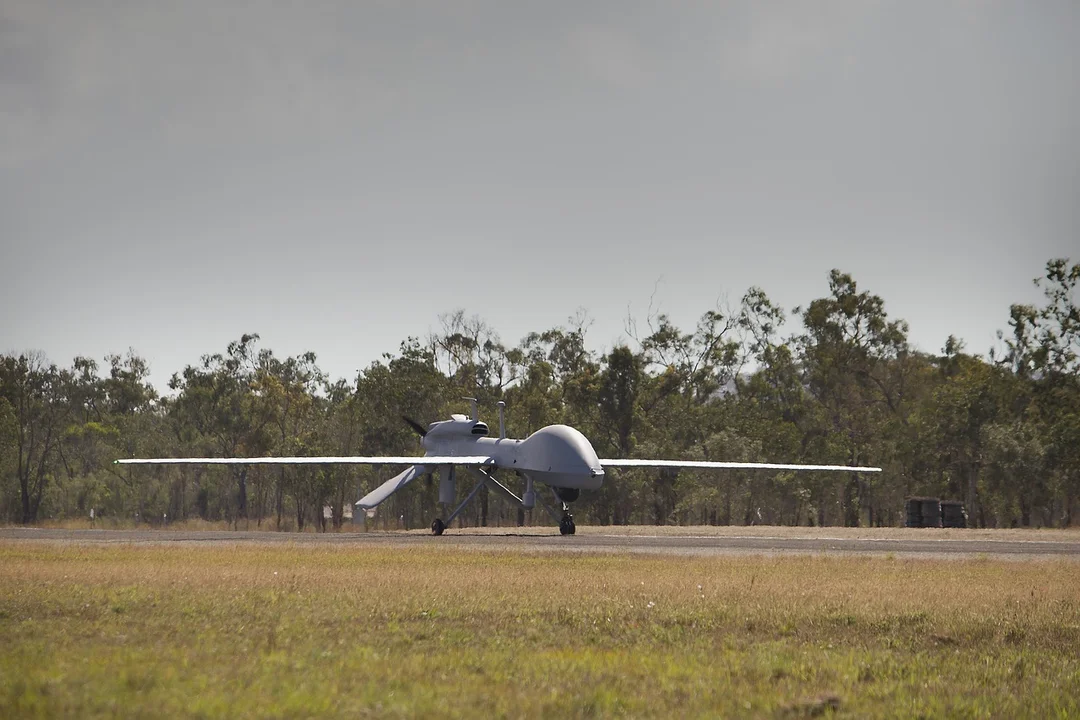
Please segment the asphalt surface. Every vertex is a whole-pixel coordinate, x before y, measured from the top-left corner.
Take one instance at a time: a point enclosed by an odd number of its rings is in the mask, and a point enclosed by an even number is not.
[[[259,543],[316,544],[363,547],[423,547],[440,546],[467,547],[482,550],[516,550],[528,552],[625,552],[704,555],[738,554],[880,554],[901,556],[954,557],[988,556],[1018,560],[1054,557],[1080,560],[1080,541],[995,539],[983,537],[971,539],[917,539],[824,537],[820,535],[803,537],[658,535],[607,534],[596,530],[572,536],[559,536],[553,528],[550,535],[531,532],[476,532],[454,529],[440,537],[411,533],[294,533],[255,531],[79,530],[24,528],[0,528],[0,541],[17,541],[85,544],[209,545]]]

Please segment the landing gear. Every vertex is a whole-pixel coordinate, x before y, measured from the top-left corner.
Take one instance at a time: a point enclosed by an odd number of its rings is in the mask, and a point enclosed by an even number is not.
[[[531,510],[538,504],[558,523],[561,535],[575,535],[576,528],[570,509],[570,503],[578,499],[580,491],[575,488],[552,488],[558,503],[554,508],[536,495],[531,477],[525,476],[525,491],[523,497],[519,497],[494,477],[494,471],[481,468],[467,467],[468,472],[477,478],[477,482],[465,498],[445,517],[436,518],[430,526],[433,536],[441,536],[472,500],[480,490],[486,487],[493,492],[502,496],[523,510]],[[455,499],[454,494],[455,486],[451,476],[448,472],[446,482],[440,481],[440,503],[446,506]],[[560,504],[562,509],[561,516],[556,509]]]
[[[560,533],[563,535],[575,535],[576,529],[572,515],[565,513],[562,517],[559,524]]]

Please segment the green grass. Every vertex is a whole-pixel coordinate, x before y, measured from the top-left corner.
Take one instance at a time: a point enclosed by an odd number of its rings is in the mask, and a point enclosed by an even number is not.
[[[1071,561],[921,560],[838,557],[707,557],[491,552],[436,546],[404,549],[315,545],[101,546],[0,542],[0,717],[104,716],[289,717],[340,715],[367,717],[625,716],[1080,717],[1080,565]]]

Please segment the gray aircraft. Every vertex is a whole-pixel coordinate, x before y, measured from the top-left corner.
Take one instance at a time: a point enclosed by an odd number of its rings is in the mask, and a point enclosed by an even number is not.
[[[440,536],[485,485],[522,509],[532,509],[539,503],[558,522],[561,534],[574,534],[575,526],[569,505],[580,497],[580,490],[597,490],[603,485],[606,467],[630,467],[881,472],[879,467],[637,459],[599,459],[589,440],[579,431],[567,425],[553,425],[542,428],[522,440],[507,438],[505,430],[505,403],[499,402],[499,438],[490,437],[488,425],[479,420],[476,399],[464,398],[472,403],[472,416],[455,414],[448,420],[435,422],[426,427],[405,418],[420,436],[426,455],[419,457],[387,456],[118,459],[117,464],[399,464],[410,466],[367,494],[356,503],[357,510],[371,512],[384,501],[417,478],[438,469],[440,477],[439,502],[447,509],[454,505],[457,496],[456,469],[462,466],[476,481],[470,492],[445,518],[436,518],[431,525],[432,533]],[[500,470],[514,473],[524,479],[524,492],[520,498],[494,476]],[[561,509],[559,514],[536,494],[537,483],[550,487]]]

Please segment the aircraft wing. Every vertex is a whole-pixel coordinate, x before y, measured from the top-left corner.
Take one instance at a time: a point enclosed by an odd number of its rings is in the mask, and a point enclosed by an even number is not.
[[[493,463],[494,459],[488,456],[424,456],[416,457],[394,456],[304,456],[300,457],[208,458],[174,458],[122,459],[114,460],[115,464],[195,464],[218,465],[289,464],[309,465],[314,464],[363,464],[367,465],[398,464],[411,465],[421,463],[429,465],[487,465]]]
[[[882,472],[880,467],[828,465],[790,464],[733,462],[692,461],[636,459],[600,459],[601,465],[607,467],[649,467],[723,469],[756,469],[779,470],[812,471],[839,471]]]

